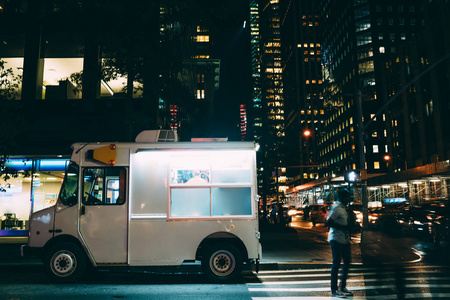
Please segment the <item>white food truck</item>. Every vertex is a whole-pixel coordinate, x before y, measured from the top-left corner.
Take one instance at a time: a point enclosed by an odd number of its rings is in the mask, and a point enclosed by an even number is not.
[[[104,268],[123,267],[129,270],[165,266],[201,265],[204,275],[217,282],[233,280],[239,276],[244,264],[257,263],[261,257],[261,246],[259,242],[258,209],[256,182],[256,144],[252,142],[148,142],[148,137],[155,137],[155,132],[145,130],[136,139],[136,143],[78,143],[73,145],[73,152],[56,205],[31,214],[28,245],[23,247],[23,254],[40,253],[49,276],[58,281],[72,281],[80,278],[87,267]],[[158,130],[156,136],[165,132]]]

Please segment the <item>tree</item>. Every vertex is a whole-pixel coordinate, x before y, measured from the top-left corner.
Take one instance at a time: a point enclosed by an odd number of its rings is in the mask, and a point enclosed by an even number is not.
[[[18,96],[20,84],[22,79],[21,76],[14,75],[13,69],[6,67],[6,62],[0,59],[0,177],[6,181],[12,177],[14,178],[18,176],[17,171],[13,171],[5,166],[5,163],[9,155],[17,148],[19,135],[21,131],[25,126],[25,121],[23,115],[23,106],[21,101],[15,101]]]

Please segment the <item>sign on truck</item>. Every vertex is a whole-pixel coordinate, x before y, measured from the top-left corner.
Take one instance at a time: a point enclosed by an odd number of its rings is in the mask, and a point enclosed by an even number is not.
[[[78,143],[73,145],[73,153],[55,206],[33,213],[30,218],[29,242],[22,252],[40,254],[48,275],[58,281],[71,281],[80,278],[88,266],[99,268],[123,267],[129,269],[146,267],[177,266],[200,263],[205,275],[211,279],[219,282],[233,280],[239,276],[244,264],[258,262],[261,257],[258,227],[256,177],[256,144],[252,142],[147,142],[142,137],[134,143]]]

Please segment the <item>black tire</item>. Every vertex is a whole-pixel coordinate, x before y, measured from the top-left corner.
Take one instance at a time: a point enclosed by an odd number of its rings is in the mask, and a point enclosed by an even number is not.
[[[55,245],[45,254],[44,261],[44,268],[51,279],[58,282],[72,282],[77,280],[86,272],[87,260],[85,253],[76,245],[72,243],[66,242]]]
[[[243,262],[241,253],[234,245],[226,243],[217,243],[206,247],[202,260],[202,267],[205,275],[210,281],[221,283],[235,281],[241,275]]]

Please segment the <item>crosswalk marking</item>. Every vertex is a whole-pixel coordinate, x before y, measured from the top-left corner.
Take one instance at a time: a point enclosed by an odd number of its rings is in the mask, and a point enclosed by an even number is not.
[[[322,268],[320,269],[304,269],[282,270],[261,270],[257,273],[259,274],[276,273],[309,273],[313,271],[316,272],[330,272],[331,268]],[[402,266],[403,269],[435,269],[447,269],[450,267],[442,266],[428,265],[430,266]],[[352,269],[361,271],[374,270],[374,267],[360,267],[356,268],[352,268]],[[383,268],[389,269],[391,267],[387,265]]]
[[[305,288],[269,288],[263,287],[265,288],[249,288],[249,291],[253,291],[256,292],[261,291],[268,292],[315,292],[313,291],[319,292],[330,291],[330,287],[325,287],[315,288],[311,287]],[[397,287],[394,285],[378,285],[376,286],[352,286],[351,289],[353,291],[363,290],[378,289],[394,289]],[[407,284],[404,288],[437,288],[435,287],[444,288],[450,288],[450,284]]]
[[[275,281],[259,283],[248,283],[246,284],[252,286],[261,285],[291,285],[314,284],[318,284],[329,283],[330,281],[328,278],[327,280],[323,280],[303,281]],[[349,279],[348,278],[347,283],[370,282],[391,281],[391,279],[366,278],[363,279]],[[443,281],[447,280],[450,281],[450,277],[427,277],[426,279],[428,280]],[[403,278],[403,280],[408,281],[416,281],[421,279],[416,277],[417,278]]]
[[[317,277],[321,277],[329,275],[327,274],[289,274],[285,275],[258,275],[258,278],[262,279],[275,278],[296,278]],[[355,273],[357,272],[353,272],[348,274],[349,278],[351,276],[365,276],[381,274],[378,272],[361,272]],[[437,271],[433,270],[423,270],[419,272],[422,273],[434,273]],[[383,274],[395,274],[395,272],[394,271],[384,272],[383,270]],[[404,272],[406,274],[410,272]]]
[[[434,299],[438,298],[449,299],[450,297],[450,293],[408,293],[404,295],[404,299],[422,299],[427,298]],[[306,296],[304,297],[298,296],[294,297],[252,297],[252,300],[307,300],[305,299],[312,300],[330,300],[329,296],[323,297],[325,296]],[[364,296],[362,297],[358,296],[354,296],[348,299],[360,300],[358,299],[373,300],[385,300],[398,299],[398,296],[395,294],[391,295],[384,295]]]
[[[351,299],[397,299],[399,288],[405,299],[450,299],[450,268],[443,266],[432,266],[406,265],[401,267],[401,286],[396,286],[396,270],[394,266],[388,267],[355,267],[351,268],[347,282],[348,288],[355,294]],[[259,281],[245,283],[253,300],[299,300],[310,299],[315,300],[330,299],[330,268],[322,269],[284,270],[266,270],[252,276]]]

